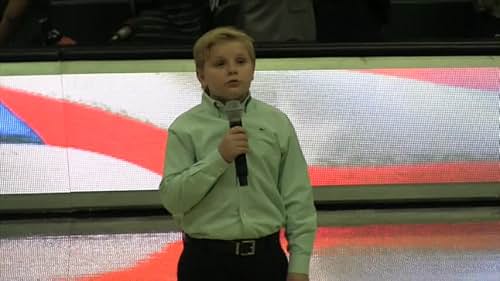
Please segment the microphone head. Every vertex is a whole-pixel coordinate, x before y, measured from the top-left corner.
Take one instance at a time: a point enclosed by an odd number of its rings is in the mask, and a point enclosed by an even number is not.
[[[231,100],[226,102],[223,108],[223,110],[226,114],[230,122],[237,122],[241,121],[242,111],[243,113],[243,107],[240,101],[236,100]]]

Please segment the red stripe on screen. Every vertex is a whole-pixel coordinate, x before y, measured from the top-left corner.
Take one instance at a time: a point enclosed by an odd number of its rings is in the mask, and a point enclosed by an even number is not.
[[[415,68],[413,69],[403,68],[393,69],[376,69],[356,70],[357,72],[370,73],[384,75],[416,80],[430,83],[474,89],[491,91],[496,92],[500,91],[500,68]]]
[[[84,105],[62,100],[50,98],[3,88],[0,91],[1,100],[4,104],[39,135],[45,144],[54,146],[75,148],[94,152],[114,157],[135,164],[159,174],[163,173],[163,163],[165,147],[167,136],[167,131],[146,123],[110,112]]]
[[[322,167],[314,166],[309,168],[309,172],[313,186],[349,185],[408,184],[451,183],[468,183],[491,182],[500,182],[500,161],[493,161],[489,162],[472,162],[423,164],[370,167]]]

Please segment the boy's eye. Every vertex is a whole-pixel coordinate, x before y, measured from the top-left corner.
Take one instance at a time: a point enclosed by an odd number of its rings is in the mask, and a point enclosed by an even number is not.
[[[246,59],[242,58],[238,59],[237,58],[237,63],[242,64],[246,63]]]
[[[222,61],[217,61],[217,63],[216,61],[214,65],[218,67],[225,65],[224,64],[224,62]]]

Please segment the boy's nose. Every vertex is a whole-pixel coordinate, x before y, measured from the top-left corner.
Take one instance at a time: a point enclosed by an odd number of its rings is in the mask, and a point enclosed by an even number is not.
[[[228,64],[228,66],[227,70],[229,74],[233,74],[237,73],[237,68],[235,64]]]

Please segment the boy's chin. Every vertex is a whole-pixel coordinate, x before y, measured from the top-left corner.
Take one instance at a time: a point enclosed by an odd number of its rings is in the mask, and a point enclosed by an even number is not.
[[[224,102],[232,100],[238,100],[242,101],[248,96],[249,92],[245,92],[247,93],[229,93],[225,95],[218,96],[213,96],[213,98],[218,100],[222,102]]]

